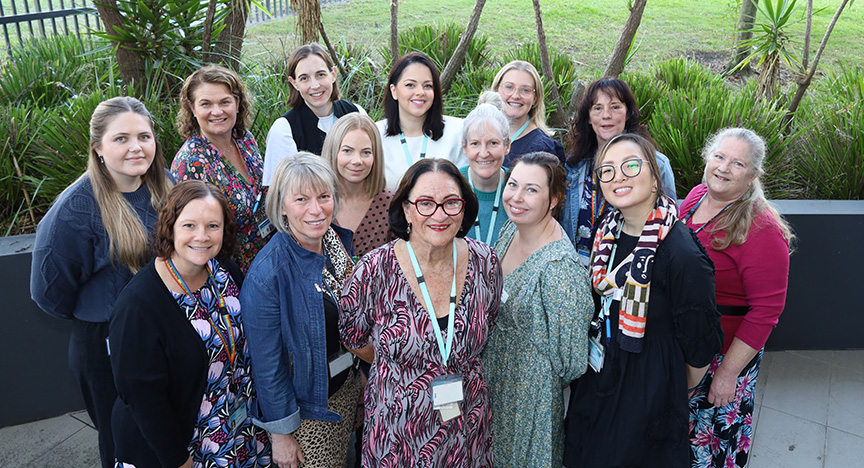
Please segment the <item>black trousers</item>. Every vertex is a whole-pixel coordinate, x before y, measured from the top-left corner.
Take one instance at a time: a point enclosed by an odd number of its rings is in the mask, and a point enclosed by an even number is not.
[[[100,457],[103,468],[110,468],[114,466],[114,447],[111,423],[112,408],[117,397],[113,374],[109,359],[106,341],[108,334],[108,322],[95,323],[73,319],[73,328],[69,346],[69,358],[70,368],[80,388],[88,414],[98,432]]]

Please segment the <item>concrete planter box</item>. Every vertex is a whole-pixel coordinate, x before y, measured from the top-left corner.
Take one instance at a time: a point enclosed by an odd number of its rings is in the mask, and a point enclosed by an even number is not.
[[[777,201],[777,205],[792,224],[798,238],[796,251],[792,257],[787,305],[779,324],[766,345],[768,350],[849,349],[864,349],[864,301],[857,300],[857,293],[864,291],[862,268],[864,264],[864,201]],[[29,277],[32,245],[35,235],[0,238],[0,282],[5,293],[2,316],[3,338],[0,342],[0,373],[3,377],[0,387],[0,427],[46,418],[83,408],[83,403],[69,371],[67,359],[70,323],[46,315],[29,298]]]

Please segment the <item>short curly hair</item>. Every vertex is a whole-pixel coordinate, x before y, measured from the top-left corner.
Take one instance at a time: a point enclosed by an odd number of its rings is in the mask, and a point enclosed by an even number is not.
[[[235,137],[240,138],[246,135],[247,129],[251,124],[251,118],[253,110],[253,100],[239,76],[233,71],[225,67],[217,65],[208,65],[193,72],[185,81],[180,94],[180,105],[176,120],[176,127],[182,138],[188,139],[196,132],[200,130],[198,122],[192,111],[192,107],[194,103],[194,92],[203,84],[220,84],[226,86],[237,101],[237,116],[233,131]]]
[[[199,180],[188,180],[178,184],[169,192],[167,200],[160,210],[157,222],[154,231],[152,245],[153,254],[158,257],[169,258],[175,251],[174,240],[174,227],[181,212],[191,201],[211,197],[216,199],[220,205],[224,220],[222,246],[216,257],[220,259],[229,259],[235,250],[237,228],[224,194],[215,185]]]

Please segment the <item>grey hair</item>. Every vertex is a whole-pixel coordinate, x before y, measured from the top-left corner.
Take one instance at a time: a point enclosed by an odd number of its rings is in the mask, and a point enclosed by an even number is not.
[[[485,126],[490,126],[497,134],[505,144],[510,141],[510,130],[509,121],[506,116],[501,110],[490,104],[480,104],[468,114],[463,123],[462,141],[462,145],[466,146],[468,142],[469,136],[479,128]]]
[[[326,160],[309,152],[302,151],[284,158],[276,168],[265,203],[265,211],[272,225],[281,233],[289,233],[287,225],[283,221],[282,206],[285,196],[292,196],[305,189],[312,188],[331,193],[334,200],[334,216],[338,207],[340,195],[337,176]]]
[[[489,90],[485,90],[478,98],[478,105],[483,104],[489,104],[494,106],[499,110],[503,112],[505,103],[503,99],[499,93],[495,91]]]
[[[745,128],[735,127],[728,127],[720,130],[708,138],[702,153],[703,162],[706,166],[711,157],[715,154],[721,144],[728,138],[735,138],[743,142],[747,143],[750,149],[747,155],[755,171],[752,175],[759,179],[764,173],[764,163],[766,155],[766,143],[764,139],[751,130]],[[705,182],[707,175],[703,174],[703,182]]]

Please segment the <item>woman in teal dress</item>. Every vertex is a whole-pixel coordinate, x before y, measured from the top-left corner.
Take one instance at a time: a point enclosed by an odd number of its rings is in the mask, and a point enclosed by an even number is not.
[[[478,199],[479,211],[473,227],[466,235],[493,247],[501,228],[507,220],[507,215],[501,206],[503,186],[507,171],[502,167],[505,155],[509,152],[510,145],[509,124],[507,118],[502,111],[490,104],[480,104],[468,114],[463,124],[462,143],[463,151],[470,163],[459,170],[467,179]]]
[[[517,160],[508,175],[503,192],[503,205],[510,220],[501,230],[495,248],[500,256],[504,279],[504,289],[498,323],[491,336],[485,354],[485,361],[492,399],[493,439],[496,467],[560,467],[563,453],[563,388],[585,372],[588,352],[588,330],[593,308],[587,273],[578,263],[575,250],[555,217],[560,212],[565,195],[565,171],[556,157],[548,153],[528,153]]]

